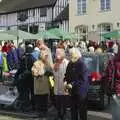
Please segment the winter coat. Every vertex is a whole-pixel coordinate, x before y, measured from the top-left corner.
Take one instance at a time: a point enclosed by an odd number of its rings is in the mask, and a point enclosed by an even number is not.
[[[46,68],[47,66],[40,60],[39,60],[35,62],[32,68],[32,74],[34,77],[34,94],[36,95],[40,95],[49,94],[50,87],[49,78],[46,74],[47,69]]]
[[[9,71],[8,68],[7,60],[5,55],[3,55],[3,72],[8,72]]]
[[[32,87],[33,85],[33,80],[32,73],[31,69],[35,60],[34,59],[31,54],[32,53],[26,53],[22,58],[20,62],[20,65],[17,72],[15,76],[15,83],[19,83],[25,87]],[[28,71],[29,75],[25,76],[22,75],[26,72],[24,71]],[[22,76],[24,77],[21,77]]]
[[[0,53],[0,65],[2,68],[3,73],[4,72],[8,72],[9,71],[8,68],[7,59],[5,55],[1,52]]]
[[[64,81],[64,79],[66,71],[67,66],[69,62],[67,59],[65,59],[61,62],[63,63],[60,63],[59,68],[56,72],[53,68],[53,73],[55,81],[54,87],[54,91],[55,95],[65,95]]]
[[[82,60],[81,59],[81,58],[77,60],[78,61],[74,63],[70,62],[69,63],[66,71],[65,78],[65,82],[66,80],[69,85],[69,83],[72,84],[73,88],[72,86],[71,95],[75,96],[73,95],[80,95],[82,97],[86,97],[89,85],[89,81],[88,70],[86,66]]]
[[[10,70],[17,69],[18,67],[18,57],[16,49],[12,49],[12,47],[10,51],[9,51],[7,55],[7,59],[8,65]]]
[[[118,54],[111,60],[109,60],[107,66],[105,70],[105,74],[106,86],[109,87],[112,91],[113,89],[116,94],[120,94],[120,53]]]

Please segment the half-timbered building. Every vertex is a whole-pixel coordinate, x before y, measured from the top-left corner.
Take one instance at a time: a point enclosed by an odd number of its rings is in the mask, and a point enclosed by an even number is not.
[[[59,27],[66,31],[67,29],[68,31],[68,20],[63,20],[61,18],[63,17],[59,17],[67,6],[68,6],[68,0],[18,0],[2,0],[2,2],[0,2],[0,29],[15,29],[19,28],[19,29],[33,33],[37,33],[38,31],[42,31],[46,29],[48,29],[52,27]],[[64,21],[65,21],[67,22],[65,23]]]

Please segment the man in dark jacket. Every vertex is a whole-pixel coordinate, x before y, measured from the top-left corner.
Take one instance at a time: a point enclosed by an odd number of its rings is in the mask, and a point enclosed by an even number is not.
[[[76,48],[72,48],[70,51],[70,60],[71,60],[69,64],[68,65],[65,76],[65,81],[66,81],[65,85],[67,82],[67,87],[68,89],[71,88],[70,92],[71,96],[71,120],[87,120],[87,94],[89,83],[88,75],[88,71],[85,64],[84,63],[81,58],[82,57],[80,51]]]
[[[29,101],[27,102],[31,101],[32,102],[32,106],[34,110],[34,86],[33,82],[34,83],[32,75],[31,69],[35,60],[33,56],[32,57],[33,47],[30,43],[29,45],[27,45],[25,54],[23,55],[21,60],[19,68],[15,76],[16,81],[18,89],[19,94],[21,99],[25,101]],[[30,97],[31,95],[31,99]]]

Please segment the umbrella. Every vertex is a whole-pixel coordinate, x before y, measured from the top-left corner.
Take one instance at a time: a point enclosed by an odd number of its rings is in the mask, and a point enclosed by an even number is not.
[[[4,33],[2,30],[0,33],[0,40],[15,40],[16,38],[16,36],[8,34],[9,33]]]
[[[79,35],[76,33],[70,33],[70,34],[73,40],[74,39],[80,39],[81,38],[80,35]]]
[[[107,39],[108,38],[117,38],[115,39],[120,38],[120,30],[115,30],[117,31],[113,31],[108,33],[103,34],[102,36]]]
[[[67,40],[68,38],[68,40],[72,39],[72,37],[69,33],[65,32],[59,28],[54,28],[47,31],[51,33],[52,33],[52,34],[57,36],[61,38],[62,39]]]
[[[16,36],[16,40],[18,36],[19,39],[39,39],[39,37],[33,34],[20,30],[16,30],[18,29],[14,30],[8,30],[3,32],[10,34],[11,35],[12,35]]]
[[[60,38],[53,34],[47,31],[41,31],[43,32],[39,32],[38,34],[35,34],[42,39],[60,39]]]

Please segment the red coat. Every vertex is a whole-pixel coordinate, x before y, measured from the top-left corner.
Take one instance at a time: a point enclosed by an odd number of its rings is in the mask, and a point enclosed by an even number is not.
[[[3,46],[2,49],[2,51],[8,53],[9,49],[7,46]]]
[[[105,71],[106,75],[106,78],[107,82],[106,80],[107,86],[111,85],[109,84],[112,83],[113,80],[113,85],[110,86],[112,87],[113,86],[115,90],[116,93],[119,94],[120,94],[120,61],[114,59],[109,61]]]

